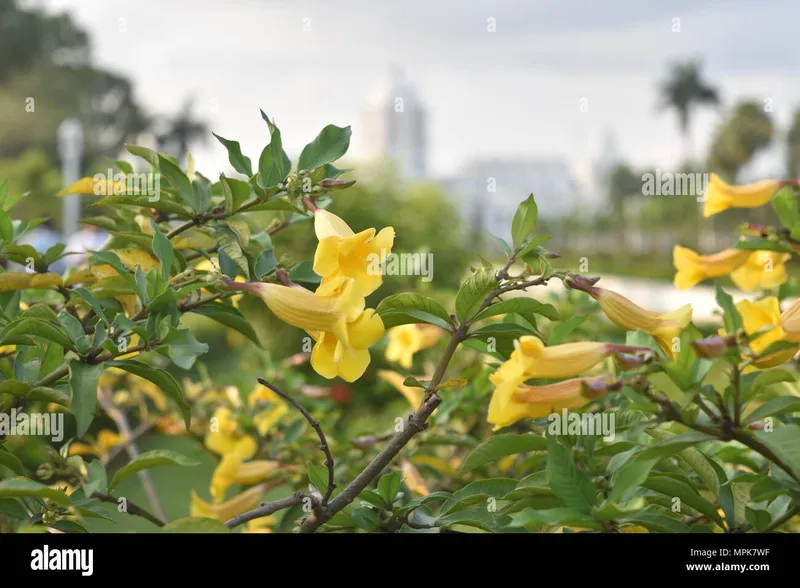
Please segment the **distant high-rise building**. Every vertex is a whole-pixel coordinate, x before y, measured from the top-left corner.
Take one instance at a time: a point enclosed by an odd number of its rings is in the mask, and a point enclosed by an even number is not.
[[[413,87],[398,67],[393,67],[387,77],[379,82],[372,93],[364,118],[364,137],[366,150],[370,156],[386,157],[396,165],[401,176],[406,179],[416,180],[427,178],[427,145],[426,112]]]
[[[513,158],[478,158],[463,166],[461,172],[443,182],[465,212],[473,230],[481,233],[488,232],[498,237],[509,238],[512,220],[518,205],[533,192],[541,218],[555,218],[571,215],[579,205],[579,196],[570,166],[564,159],[545,157]]]

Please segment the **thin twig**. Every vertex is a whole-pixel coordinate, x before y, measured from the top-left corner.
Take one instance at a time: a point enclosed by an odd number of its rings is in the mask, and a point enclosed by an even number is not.
[[[134,442],[155,427],[157,421],[154,420],[141,423],[132,433],[130,438],[126,439],[123,443],[111,449],[101,461],[104,466],[112,462],[121,452],[126,450],[127,446],[131,443]]]
[[[132,438],[132,433],[125,414],[113,405],[110,397],[103,388],[98,388],[97,394],[99,403],[108,415],[116,424],[120,432],[126,440]],[[139,470],[137,474],[146,493],[151,506],[159,517],[165,521],[167,518],[162,506],[155,488],[147,470]],[[125,445],[125,450],[132,461],[141,455],[137,445],[133,440]]]
[[[140,516],[148,520],[159,527],[164,527],[166,523],[143,508],[139,506],[125,497],[127,512],[132,515]],[[91,496],[104,502],[118,504],[120,499],[109,495],[95,492]]]
[[[259,383],[273,391],[299,411],[315,430],[321,442],[320,448],[325,455],[326,459],[325,464],[328,470],[328,485],[325,494],[322,499],[321,504],[324,508],[336,487],[334,480],[334,462],[327,440],[319,422],[301,405],[297,401],[263,378],[258,378]]]
[[[305,499],[311,497],[301,492],[297,492],[286,498],[272,502],[262,503],[260,507],[236,516],[226,522],[225,525],[230,528],[234,528],[251,520],[268,516],[280,510],[288,508],[297,505],[302,504]]]

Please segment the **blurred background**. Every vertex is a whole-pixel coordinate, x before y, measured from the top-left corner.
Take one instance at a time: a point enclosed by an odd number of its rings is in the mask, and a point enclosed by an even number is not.
[[[243,152],[255,159],[269,139],[259,108],[276,119],[291,159],[327,124],[353,125],[353,143],[342,167],[355,168],[356,186],[337,194],[331,207],[356,230],[391,225],[397,230],[396,252],[433,252],[435,276],[430,284],[414,276],[390,276],[369,303],[399,291],[418,290],[448,302],[477,252],[494,261],[503,254],[491,235],[507,239],[515,207],[532,191],[540,208],[539,232],[553,236],[547,247],[562,254],[558,267],[603,276],[605,287],[617,287],[637,303],[664,312],[691,301],[702,319],[714,296],[703,286],[683,294],[672,288],[672,245],[681,244],[708,254],[736,243],[735,227],[745,220],[770,223],[772,210],[731,211],[703,220],[698,198],[711,171],[734,183],[797,176],[800,171],[800,78],[790,45],[800,8],[795,0],[546,1],[486,0],[408,0],[401,2],[363,0],[0,0],[0,176],[12,193],[31,193],[14,211],[26,218],[49,216],[51,233],[38,235],[42,242],[59,237],[96,247],[97,232],[80,233],[53,195],[76,177],[105,172],[117,158],[135,162],[123,145],[141,144],[184,160],[187,149],[204,175],[235,174],[213,132],[241,142]],[[215,381],[249,390],[264,360],[263,352],[198,317],[202,340],[230,351],[203,358],[202,370]],[[374,433],[375,406],[404,401],[370,372],[357,385],[384,391],[366,398],[348,427]],[[312,256],[315,241],[307,226],[297,225],[276,236],[276,247]],[[286,357],[300,349],[300,333],[275,321],[269,357]],[[329,398],[334,407],[350,404],[353,394],[349,387]],[[696,180],[667,187],[660,180],[681,173]],[[207,468],[191,473],[203,487],[213,466],[206,456]],[[186,509],[186,493],[181,491],[168,509]],[[85,202],[80,215],[103,214]],[[372,359],[381,366],[380,349]]]

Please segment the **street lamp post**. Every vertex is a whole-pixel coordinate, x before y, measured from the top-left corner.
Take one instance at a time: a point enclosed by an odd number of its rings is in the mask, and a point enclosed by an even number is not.
[[[68,186],[79,180],[81,176],[81,165],[84,148],[84,136],[82,124],[77,119],[65,119],[58,128],[58,150],[61,161],[63,181]],[[81,211],[81,196],[77,194],[70,194],[63,198],[62,230],[65,242],[77,229]]]

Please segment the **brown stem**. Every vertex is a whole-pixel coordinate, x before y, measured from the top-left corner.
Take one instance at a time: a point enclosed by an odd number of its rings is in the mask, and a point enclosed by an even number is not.
[[[148,520],[159,527],[164,527],[166,523],[143,508],[137,505],[129,499],[125,499],[127,507],[127,512],[132,515],[140,516]],[[119,503],[119,499],[106,494],[95,492],[91,496],[103,502],[117,504]]]

